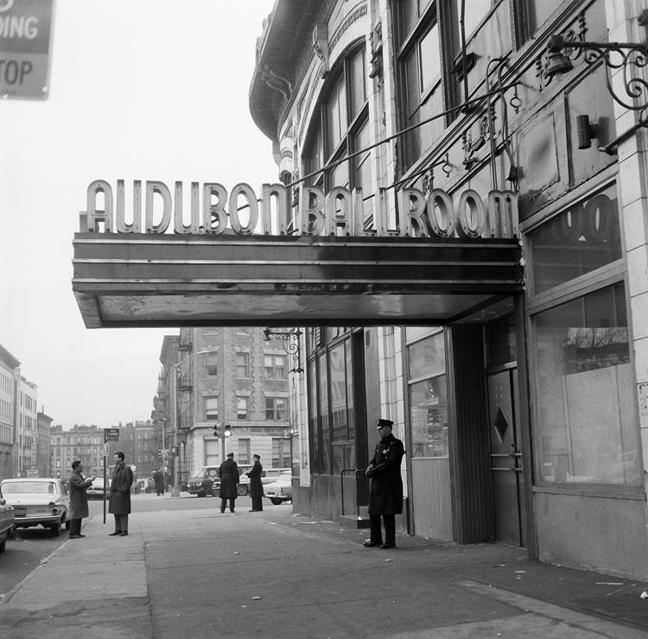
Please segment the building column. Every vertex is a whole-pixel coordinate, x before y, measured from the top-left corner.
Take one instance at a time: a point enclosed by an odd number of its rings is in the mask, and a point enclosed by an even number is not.
[[[642,445],[644,469],[648,469],[648,195],[646,187],[648,175],[648,131],[640,128],[636,135],[621,143],[618,149],[620,202],[619,208],[626,255],[628,290],[630,305],[630,325],[637,386],[640,432]],[[638,25],[637,18],[646,6],[646,1],[628,0],[622,3],[606,0],[606,16],[609,29],[609,41],[640,42],[645,38],[644,28]],[[639,115],[615,103],[616,134],[621,135],[635,124]],[[624,94],[623,70],[619,69],[613,77],[613,86],[619,95]],[[644,80],[648,80],[646,72],[642,69],[641,73]],[[645,101],[648,97],[643,93],[640,99]]]

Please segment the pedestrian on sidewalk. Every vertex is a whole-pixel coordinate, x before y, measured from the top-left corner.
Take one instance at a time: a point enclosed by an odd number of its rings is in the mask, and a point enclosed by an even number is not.
[[[220,480],[220,491],[221,505],[220,512],[224,513],[228,501],[231,514],[235,512],[235,501],[238,495],[238,487],[240,476],[237,464],[234,460],[234,453],[228,453],[227,458],[220,466],[218,472]]]
[[[125,456],[123,452],[117,452],[114,456],[115,468],[114,466],[110,489],[109,508],[109,512],[114,515],[115,528],[113,532],[108,535],[112,536],[127,536],[129,515],[131,511],[131,499],[130,494],[133,481],[133,473],[130,467],[125,464]]]
[[[256,454],[253,457],[253,468],[245,474],[250,478],[250,495],[252,503],[252,508],[249,512],[259,512],[263,510],[262,498],[264,493],[262,479],[261,480],[263,469],[262,465],[260,462],[260,455]]]
[[[403,442],[392,435],[393,421],[385,419],[378,419],[376,424],[380,440],[376,446],[374,454],[365,475],[371,479],[369,507],[370,523],[370,539],[364,542],[365,547],[395,548],[395,514],[402,514],[403,490],[400,466],[404,452]],[[383,539],[381,521],[381,516],[385,534]]]
[[[72,462],[72,470],[69,481],[70,515],[70,528],[69,539],[76,539],[86,537],[81,532],[81,527],[82,519],[89,516],[87,489],[95,481],[95,476],[88,478],[83,477],[83,466],[81,460],[76,460]]]

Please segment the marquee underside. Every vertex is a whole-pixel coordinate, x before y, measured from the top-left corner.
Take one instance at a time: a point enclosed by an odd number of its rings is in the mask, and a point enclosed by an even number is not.
[[[293,237],[123,234],[80,233],[75,235],[73,287],[86,327],[163,327],[229,325],[269,326],[314,325],[447,324],[477,312],[503,297],[522,291],[524,279],[518,240],[348,237],[343,238],[300,236]]]

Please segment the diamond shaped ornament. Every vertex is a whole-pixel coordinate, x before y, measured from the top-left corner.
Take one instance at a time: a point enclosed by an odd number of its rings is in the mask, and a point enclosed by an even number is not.
[[[502,410],[501,406],[499,406],[495,420],[493,426],[497,434],[500,444],[503,444],[506,433],[509,425],[507,420]]]

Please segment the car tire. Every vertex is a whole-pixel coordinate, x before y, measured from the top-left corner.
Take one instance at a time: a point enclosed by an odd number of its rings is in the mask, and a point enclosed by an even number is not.
[[[237,488],[237,492],[238,496],[244,496],[248,494],[248,486],[240,484],[239,484]]]
[[[280,505],[283,501],[283,500],[275,498],[270,498],[271,503],[275,505]]]
[[[6,543],[7,539],[6,538],[1,542],[0,543],[0,553],[2,553],[4,552],[6,547]]]
[[[206,497],[206,493],[204,492],[198,492],[197,495],[198,498],[202,498]]]
[[[61,523],[62,522],[58,521],[56,523],[50,526],[51,533],[53,537],[58,537],[60,534],[61,527]]]

